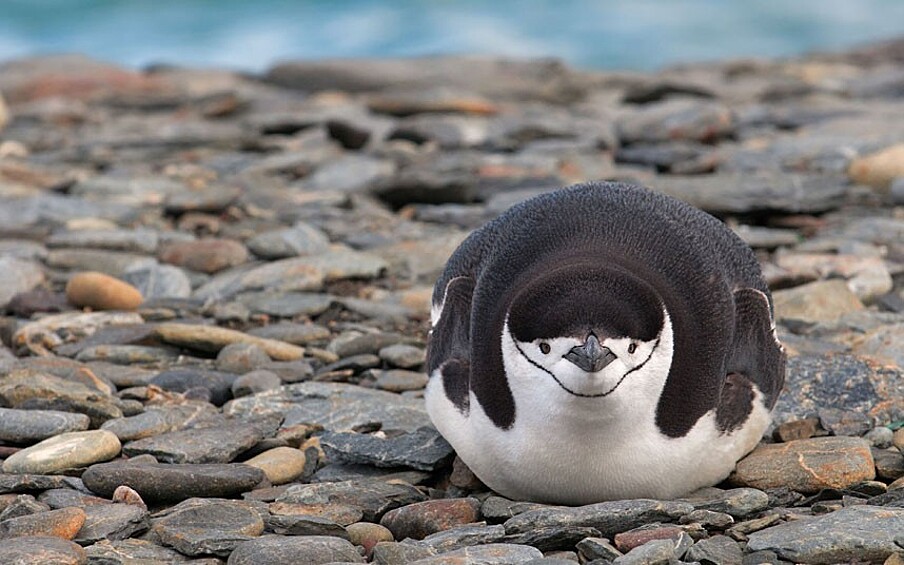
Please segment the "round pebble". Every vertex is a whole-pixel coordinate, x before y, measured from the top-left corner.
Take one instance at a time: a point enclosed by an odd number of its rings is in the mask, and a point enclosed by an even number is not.
[[[303,474],[306,461],[305,453],[298,449],[290,447],[278,447],[264,452],[246,461],[245,464],[262,470],[272,484],[278,485],[291,482]]]
[[[121,445],[117,436],[111,432],[103,430],[86,431],[65,433],[45,440],[35,445],[13,454],[4,461],[2,468],[5,473],[51,474],[83,467],[114,458],[120,453]]]
[[[123,281],[105,274],[97,272],[83,272],[72,276],[66,286],[66,295],[69,302],[75,307],[86,307],[98,310],[135,310],[143,303],[143,298],[138,289]]]

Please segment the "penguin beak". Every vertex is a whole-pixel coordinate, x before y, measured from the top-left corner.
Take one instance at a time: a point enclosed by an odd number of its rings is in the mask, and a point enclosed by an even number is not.
[[[583,345],[574,347],[563,357],[581,369],[589,373],[593,373],[601,370],[618,357],[608,348],[601,345],[598,339],[594,334],[590,334]]]

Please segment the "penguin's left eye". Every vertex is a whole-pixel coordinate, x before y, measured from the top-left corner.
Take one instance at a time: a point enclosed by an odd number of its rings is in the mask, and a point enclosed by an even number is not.
[[[542,354],[549,354],[551,350],[551,348],[549,344],[545,342],[541,342],[539,345],[539,348]]]
[[[631,343],[628,347],[628,352],[629,354],[633,354],[636,350],[636,345],[635,343]]]

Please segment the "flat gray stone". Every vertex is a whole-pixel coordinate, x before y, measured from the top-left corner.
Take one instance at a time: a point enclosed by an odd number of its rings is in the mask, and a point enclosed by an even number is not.
[[[269,535],[238,544],[229,556],[227,563],[231,565],[256,565],[264,563],[275,565],[287,565],[341,562],[346,563],[365,563],[365,559],[358,552],[355,546],[346,540],[340,538],[323,536],[304,536],[298,537]]]
[[[826,564],[846,562],[853,560],[875,562],[881,562],[893,553],[901,551],[901,547],[895,543],[895,538],[904,532],[904,508],[863,506],[846,507],[822,516],[785,523],[750,534],[748,544],[748,551],[772,550],[787,561],[810,564]]]
[[[173,548],[183,554],[192,556],[211,555],[226,557],[241,543],[255,538],[263,533],[265,525],[259,513],[246,503],[221,500],[210,501],[198,499],[190,499],[168,510],[165,516],[154,520],[151,532],[165,545]]]
[[[138,506],[126,504],[85,505],[86,521],[73,540],[82,545],[87,545],[103,540],[123,540],[145,531],[150,527],[149,516],[147,510]]]
[[[155,263],[153,264],[141,265],[127,270],[123,275],[123,280],[137,288],[146,301],[164,298],[188,298],[191,294],[192,287],[189,277],[181,268],[171,265],[163,265]]]
[[[31,290],[44,281],[44,272],[40,265],[31,261],[5,256],[0,256],[0,309],[5,309],[14,296]]]
[[[381,422],[384,429],[412,431],[431,424],[422,400],[404,397],[397,394],[341,383],[308,382],[284,386],[279,389],[233,400],[224,406],[224,414],[243,418],[255,414],[268,414],[277,413],[285,415],[284,428],[303,423],[318,424],[329,430],[348,430],[361,425]]]
[[[62,433],[87,430],[90,420],[87,415],[57,411],[31,410],[21,410],[5,408],[0,408],[0,441],[22,444],[26,444],[42,440]]]
[[[228,463],[263,439],[263,435],[258,428],[250,424],[235,422],[211,428],[180,430],[129,442],[123,448],[123,452],[129,456],[149,454],[166,463]]]
[[[410,565],[453,565],[467,563],[478,563],[482,565],[508,565],[528,562],[543,557],[541,550],[529,546],[501,543],[494,543],[463,548],[412,562]]]
[[[676,520],[694,509],[690,503],[639,499],[606,502],[577,507],[550,507],[526,511],[506,521],[504,525],[508,534],[526,533],[536,528],[556,526],[581,526],[594,528],[600,531],[600,536],[610,538],[616,534],[652,522],[667,522]]]
[[[3,540],[3,563],[10,565],[29,565],[38,563],[42,564],[65,565],[85,565],[88,560],[85,550],[77,544],[59,537],[39,536],[25,536]]]
[[[725,490],[713,487],[709,487],[694,492],[680,499],[681,502],[687,502],[693,505],[696,510],[706,510],[728,514],[736,518],[745,518],[769,507],[769,496],[763,491],[751,488],[741,488]]]
[[[376,522],[389,510],[427,499],[420,491],[410,485],[402,483],[389,483],[378,480],[363,480],[361,481],[347,481],[328,483],[293,485],[277,498],[277,502],[285,502],[309,504],[340,504],[360,508],[363,512],[364,521]]]
[[[4,473],[43,474],[52,474],[82,467],[114,458],[120,453],[121,445],[118,438],[110,432],[102,430],[88,430],[90,431],[70,432],[52,437],[13,454],[4,461],[2,468]]]
[[[133,538],[124,540],[98,543],[86,547],[85,551],[90,562],[105,565],[129,565],[137,562],[148,561],[160,563],[185,562],[191,559],[172,549],[164,547],[148,541]]]
[[[470,524],[456,527],[430,534],[417,542],[418,546],[428,547],[439,553],[456,550],[461,548],[500,542],[505,538],[505,528],[501,525]]]
[[[453,449],[443,437],[433,427],[424,427],[413,432],[387,438],[383,438],[373,435],[348,432],[325,432],[319,440],[330,461],[354,464],[366,464],[382,467],[407,467],[425,471],[432,471],[450,463],[454,453]]]
[[[265,479],[265,473],[257,468],[242,464],[139,464],[115,462],[90,466],[82,475],[82,480],[88,489],[104,497],[111,497],[118,486],[126,485],[137,491],[146,502],[178,502],[194,496],[203,497],[233,497],[251,490]],[[0,492],[2,492],[2,475],[0,475]]]
[[[743,555],[741,548],[735,540],[723,535],[718,535],[697,541],[688,551],[683,558],[687,561],[695,561],[703,563],[710,563],[720,565],[742,565]]]
[[[272,260],[298,256],[315,255],[326,252],[329,247],[329,239],[325,233],[309,224],[301,223],[289,228],[262,233],[245,242],[251,252],[262,258]]]

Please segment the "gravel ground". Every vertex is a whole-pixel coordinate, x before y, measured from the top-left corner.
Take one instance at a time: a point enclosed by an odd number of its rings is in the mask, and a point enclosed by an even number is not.
[[[74,55],[23,59],[0,66],[0,563],[360,563],[401,564],[614,563],[619,564],[904,563],[904,183],[904,40],[829,55],[685,65],[650,74],[583,72],[552,61],[512,61],[455,57],[423,60],[289,62],[252,77],[224,71],[159,67],[138,73]],[[569,508],[510,501],[487,491],[431,426],[423,407],[425,345],[431,286],[449,254],[470,231],[521,199],[589,179],[631,180],[681,198],[721,218],[756,250],[774,294],[780,335],[789,353],[788,378],[768,436],[725,483],[675,501],[629,500]]]

